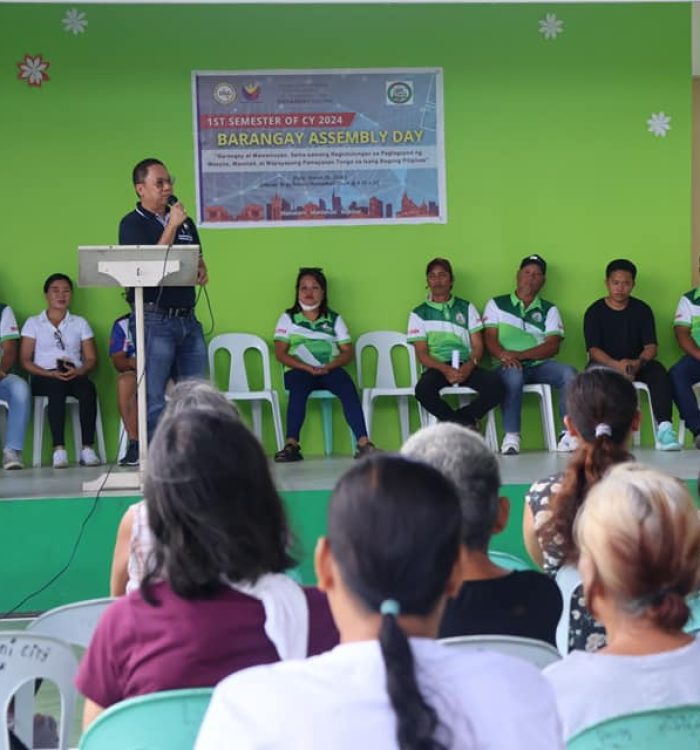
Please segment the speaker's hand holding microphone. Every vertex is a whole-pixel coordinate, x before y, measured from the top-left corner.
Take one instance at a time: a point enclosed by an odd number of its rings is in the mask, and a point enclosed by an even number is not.
[[[174,195],[170,195],[167,200],[167,202],[170,207],[170,211],[169,213],[170,217],[169,221],[172,222],[175,227],[183,226],[183,228],[187,229],[187,213],[182,203],[179,202],[178,198]]]

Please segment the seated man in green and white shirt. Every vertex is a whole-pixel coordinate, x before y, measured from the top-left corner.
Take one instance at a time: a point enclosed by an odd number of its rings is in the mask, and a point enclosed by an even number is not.
[[[450,262],[443,258],[435,258],[428,263],[426,271],[429,290],[428,299],[410,313],[408,327],[408,341],[413,343],[419,360],[425,369],[415,389],[416,398],[423,407],[441,421],[456,422],[468,427],[475,427],[479,419],[503,400],[504,388],[495,374],[478,366],[484,350],[481,330],[484,326],[476,309],[469,301],[452,295],[454,278]],[[441,389],[452,385],[466,386],[477,391],[478,397],[467,405],[455,410],[440,396]]]
[[[516,278],[516,289],[513,293],[501,295],[489,300],[484,311],[485,341],[488,351],[501,365],[496,371],[506,388],[506,394],[502,409],[505,434],[501,450],[506,456],[520,453],[521,404],[523,384],[540,383],[552,385],[559,391],[560,416],[562,421],[562,430],[557,450],[572,451],[576,446],[575,438],[563,427],[563,419],[566,413],[565,390],[577,372],[573,367],[557,362],[552,358],[558,353],[564,334],[563,324],[558,310],[554,304],[541,298],[538,294],[545,282],[547,264],[541,256],[534,254],[522,259]]]

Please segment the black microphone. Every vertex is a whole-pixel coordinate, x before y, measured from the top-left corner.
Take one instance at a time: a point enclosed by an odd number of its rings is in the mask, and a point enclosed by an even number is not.
[[[167,200],[167,205],[172,206],[179,202],[177,197],[172,193]],[[186,218],[180,226],[183,230],[191,233],[190,228],[188,224],[188,219]]]

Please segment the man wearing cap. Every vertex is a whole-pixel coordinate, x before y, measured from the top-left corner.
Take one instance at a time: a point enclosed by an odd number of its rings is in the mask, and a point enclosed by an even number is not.
[[[478,366],[483,355],[482,320],[473,304],[452,294],[454,278],[449,259],[435,258],[428,263],[426,271],[429,292],[427,300],[410,312],[407,340],[414,345],[418,359],[425,369],[415,389],[416,398],[423,407],[441,421],[456,422],[468,427],[475,428],[479,419],[503,400],[504,390],[499,378],[493,373]],[[467,405],[456,410],[440,397],[440,390],[451,385],[463,385],[477,391],[478,397]]]
[[[522,391],[523,385],[534,383],[550,384],[559,391],[560,416],[562,420],[566,413],[565,390],[577,372],[573,367],[554,361],[564,335],[563,324],[558,310],[554,304],[541,298],[539,292],[544,284],[547,264],[541,256],[534,254],[523,258],[516,278],[517,286],[513,293],[495,297],[488,301],[484,314],[485,336],[487,350],[500,364],[496,371],[504,384],[506,393],[502,408],[505,433],[501,451],[506,456],[520,453],[520,436]],[[575,450],[576,440],[563,428],[557,448],[560,452]]]

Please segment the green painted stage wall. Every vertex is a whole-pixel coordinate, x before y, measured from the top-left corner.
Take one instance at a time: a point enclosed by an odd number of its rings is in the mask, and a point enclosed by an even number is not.
[[[30,500],[3,500],[0,504],[0,557],[2,561],[3,585],[0,589],[0,617],[27,596],[45,584],[66,565],[86,515],[92,506],[92,500],[83,498],[57,498]],[[19,612],[36,612],[74,601],[108,595],[111,560],[117,526],[125,509],[139,498],[100,498],[91,519],[85,524],[84,533],[74,558],[67,571],[54,583],[20,607]],[[306,584],[315,582],[312,557],[316,541],[325,532],[327,507],[330,495],[329,491],[282,492],[296,541],[295,556],[299,559],[301,577]],[[528,485],[514,485],[503,489],[511,499],[513,508],[511,521],[505,532],[495,539],[493,546],[527,558],[521,539],[522,501]]]
[[[288,228],[202,231],[215,321],[200,302],[200,319],[215,332],[250,331],[270,339],[277,316],[291,302],[293,277],[300,264],[321,265],[329,272],[331,304],[342,312],[354,335],[379,328],[404,330],[409,309],[423,298],[425,261],[437,254],[451,257],[456,271],[456,292],[482,306],[491,295],[511,290],[517,262],[536,250],[551,263],[545,294],[559,304],[569,333],[560,356],[580,367],[585,362],[580,319],[587,304],[602,293],[603,266],[614,257],[631,256],[641,268],[637,292],[656,309],[662,360],[668,364],[679,356],[669,326],[678,297],[690,286],[690,4],[314,6],[141,6],[79,5],[89,21],[85,35],[65,33],[61,21],[69,5],[0,5],[0,23],[6,32],[0,50],[0,142],[2,146],[2,300],[12,304],[21,320],[42,308],[41,284],[47,273],[60,270],[76,275],[78,245],[115,243],[118,221],[134,204],[129,170],[142,156],[160,156],[178,178],[177,193],[188,206],[194,206],[191,70],[441,66],[444,70],[448,221],[445,225]],[[115,378],[107,359],[107,341],[112,319],[125,310],[117,290],[79,289],[72,309],[88,317],[96,331],[101,359],[97,378],[111,452],[116,446]],[[37,90],[18,80],[16,64],[26,53],[43,55],[50,63],[50,80]],[[398,446],[398,425],[392,405],[382,405],[375,421],[377,442],[388,449]],[[671,116],[671,131],[665,139],[647,133],[646,119],[659,110]],[[545,13],[557,13],[565,30],[556,40],[545,40],[537,28]],[[321,452],[320,420],[314,414],[302,437],[306,453]],[[542,445],[531,405],[524,447]],[[349,438],[336,413],[338,450],[349,451]],[[265,447],[273,449],[272,435],[268,430]]]

